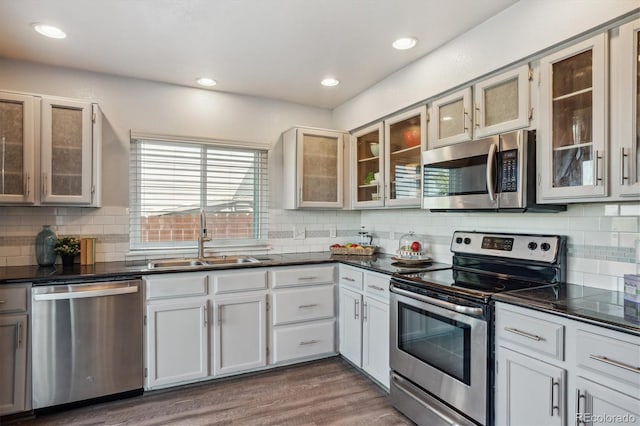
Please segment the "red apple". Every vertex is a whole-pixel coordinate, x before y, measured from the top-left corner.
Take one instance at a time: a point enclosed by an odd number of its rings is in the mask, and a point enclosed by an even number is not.
[[[412,241],[410,248],[411,246],[411,251],[416,252],[422,251],[421,250],[421,245],[418,241],[414,241],[413,243]]]

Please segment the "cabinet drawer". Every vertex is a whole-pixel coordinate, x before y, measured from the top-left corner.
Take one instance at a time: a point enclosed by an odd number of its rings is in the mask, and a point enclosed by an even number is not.
[[[221,294],[248,291],[251,290],[263,290],[267,289],[267,271],[263,269],[258,270],[240,271],[234,271],[222,272],[209,275],[211,281],[213,286],[213,290],[214,294]]]
[[[364,272],[364,290],[366,295],[376,298],[386,303],[389,303],[389,288],[390,276],[384,275],[374,273]]]
[[[207,294],[207,276],[204,274],[171,274],[155,277],[147,277],[143,278],[145,283],[146,295],[147,300],[205,295]]]
[[[0,313],[10,312],[27,311],[28,287],[4,287],[0,289]]]
[[[622,383],[632,386],[636,391],[636,395],[640,395],[640,337],[612,332],[605,336],[606,331],[602,329],[603,333],[578,328],[577,332],[576,351],[576,360],[578,367],[582,368]],[[620,388],[614,383],[601,383],[611,387]]]
[[[362,291],[363,289],[363,271],[356,268],[345,267],[341,267],[340,270],[339,285],[350,288],[355,290]]]
[[[319,284],[333,283],[335,274],[335,265],[323,265],[321,266],[300,267],[286,268],[278,268],[271,270],[271,281],[274,288],[308,285]]]
[[[334,302],[334,285],[325,285],[306,288],[281,290],[273,292],[273,325],[279,325],[289,323],[335,317]]]
[[[328,354],[335,353],[335,321],[331,321],[295,326],[278,327],[273,330],[273,363],[278,363],[303,358],[317,356],[323,354]]]
[[[564,360],[564,325],[543,319],[537,318],[503,309],[499,309],[496,318],[496,333],[498,337],[498,344],[508,341],[518,346],[538,352],[558,360]]]

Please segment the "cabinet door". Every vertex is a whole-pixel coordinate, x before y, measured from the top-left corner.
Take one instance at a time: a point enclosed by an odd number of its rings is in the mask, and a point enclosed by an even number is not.
[[[638,424],[640,421],[640,400],[613,390],[581,377],[576,377],[576,393],[575,397],[578,405],[575,409],[577,420],[576,424],[593,425],[601,424],[614,425],[621,425]]]
[[[208,359],[207,328],[208,322],[207,301],[203,299],[198,299],[178,303],[172,302],[151,305],[147,305],[147,343],[146,348],[147,370],[146,386],[148,389],[197,380],[208,376]]]
[[[385,206],[414,206],[419,207],[421,203],[422,186],[421,171],[421,153],[426,147],[426,107],[421,107],[397,116],[385,121],[384,143],[385,161]]]
[[[500,347],[497,356],[496,417],[496,424],[503,425],[525,426],[566,425],[566,410],[565,406],[566,396],[566,370],[510,350]]]
[[[92,104],[87,102],[42,98],[41,144],[41,203],[55,203],[88,205],[92,203],[93,177],[93,123]]]
[[[253,369],[266,365],[266,294],[260,293],[255,295],[215,299],[214,304],[214,312],[217,327],[214,331],[213,359],[214,375],[219,375]]]
[[[24,411],[26,408],[26,396],[25,392],[26,382],[27,360],[27,344],[28,340],[26,331],[27,323],[27,314],[23,315],[4,315],[0,316],[0,378],[0,415]]]
[[[540,176],[540,195],[542,199],[569,199],[607,196],[606,112],[607,108],[606,89],[606,34],[602,34],[540,59],[540,110],[538,140],[539,151],[538,172]]]
[[[483,137],[521,128],[527,127],[529,123],[529,65],[524,65],[478,83],[474,87],[475,110],[474,119],[474,129],[475,137]]]
[[[352,170],[355,170],[352,180],[353,207],[360,208],[380,207],[384,205],[385,192],[384,194],[384,155],[383,124],[379,123],[368,127],[352,135],[352,155],[353,163]]]
[[[339,322],[340,330],[339,334],[340,344],[340,353],[357,366],[361,368],[362,354],[361,350],[362,342],[362,329],[361,314],[362,296],[359,294],[344,288],[340,288],[340,307]]]
[[[612,99],[611,152],[612,161],[611,175],[613,191],[619,193],[623,199],[640,198],[640,20],[635,20],[622,26],[619,31],[618,49],[611,52],[612,62],[612,69],[618,69],[617,78],[611,80]]]
[[[367,297],[362,311],[363,319],[362,360],[362,368],[369,374],[382,384],[388,389],[390,384],[389,381],[389,305]]]
[[[0,203],[13,204],[11,203],[29,204],[34,202],[34,158],[35,136],[34,127],[35,123],[34,110],[36,100],[31,96],[0,92]]]
[[[299,207],[328,207],[339,208],[343,207],[343,134],[334,132],[308,129],[297,129],[298,183]]]
[[[431,108],[431,115],[429,123],[429,149],[450,144],[472,140],[472,92],[470,87],[433,101]]]

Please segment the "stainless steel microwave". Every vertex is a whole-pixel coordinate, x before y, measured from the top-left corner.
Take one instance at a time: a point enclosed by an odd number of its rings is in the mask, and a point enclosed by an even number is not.
[[[548,204],[536,204],[536,131],[519,130],[486,138],[424,151],[422,155],[423,161],[423,208],[433,211],[545,211],[555,212],[566,210],[566,205]]]

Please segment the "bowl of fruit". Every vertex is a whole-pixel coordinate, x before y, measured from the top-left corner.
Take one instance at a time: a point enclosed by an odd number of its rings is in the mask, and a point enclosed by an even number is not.
[[[431,258],[428,256],[426,251],[427,245],[426,241],[417,235],[412,230],[409,233],[402,235],[399,241],[399,246],[395,256],[391,258],[400,263],[406,263],[410,264],[417,263],[423,263],[431,261]]]
[[[377,247],[369,245],[361,245],[357,243],[347,243],[345,244],[334,244],[330,246],[330,250],[332,255],[365,255],[369,256],[375,254]]]

